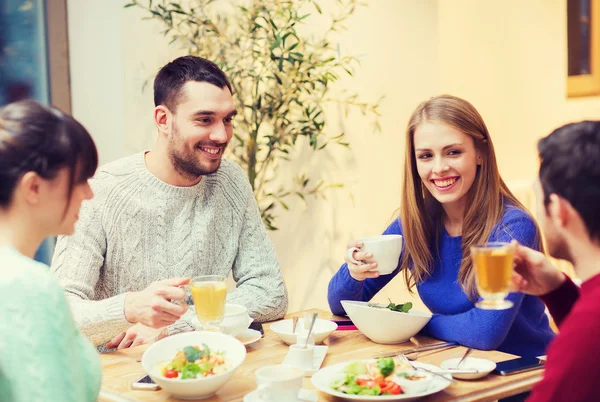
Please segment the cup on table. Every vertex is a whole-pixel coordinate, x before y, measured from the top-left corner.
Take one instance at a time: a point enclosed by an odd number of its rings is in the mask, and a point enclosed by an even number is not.
[[[279,365],[265,366],[257,370],[255,374],[258,387],[258,395],[261,400],[273,402],[288,401],[295,401],[299,399],[298,395],[302,387],[302,383],[304,375],[304,370],[294,367]]]
[[[378,265],[376,270],[382,275],[386,275],[391,273],[397,268],[402,248],[402,243],[403,237],[400,235],[381,235],[379,236],[365,237],[358,240],[364,244],[361,248],[353,247],[347,250],[347,258],[355,264],[359,265],[376,262]],[[372,257],[363,261],[358,261],[354,259],[354,253],[359,251],[371,253]]]
[[[227,277],[219,275],[206,275],[193,278],[187,285],[191,293],[197,317],[204,330],[220,330],[216,325],[223,321],[226,296],[227,292]]]
[[[512,307],[513,303],[505,298],[508,294],[512,276],[515,246],[509,243],[499,242],[489,242],[476,245],[471,248],[471,256],[476,279],[476,283],[479,294],[483,299],[475,304],[478,308],[490,310],[503,310]]]
[[[289,347],[288,354],[286,361],[290,366],[299,368],[305,370],[310,370],[314,368],[314,345],[305,346],[305,344],[294,344]]]
[[[249,327],[253,320],[248,314],[247,309],[244,305],[234,304],[227,303],[225,307],[223,320],[220,322],[219,326],[222,332],[234,336],[238,335]]]

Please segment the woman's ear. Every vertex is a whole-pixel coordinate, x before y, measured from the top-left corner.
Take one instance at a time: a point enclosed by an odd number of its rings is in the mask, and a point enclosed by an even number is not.
[[[476,159],[477,165],[482,165],[483,161],[483,157],[482,157],[480,152],[478,150],[477,153]]]
[[[39,204],[40,200],[41,184],[42,186],[41,177],[37,173],[33,172],[28,172],[23,175],[15,191],[20,192],[20,198],[24,200],[31,205],[35,205]]]

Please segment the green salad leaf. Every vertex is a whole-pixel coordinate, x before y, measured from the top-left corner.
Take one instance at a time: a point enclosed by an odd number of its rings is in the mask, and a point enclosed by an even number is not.
[[[393,311],[406,313],[410,311],[411,310],[413,306],[412,302],[408,302],[403,304],[397,304],[393,303],[390,299],[387,299],[391,302],[387,306],[383,306],[375,303],[369,303],[368,305],[369,307],[380,308],[385,308],[389,309]]]
[[[183,350],[186,356],[187,361],[192,362],[194,362],[199,359],[203,356],[210,357],[210,351],[209,347],[205,344],[203,344],[203,349],[197,349],[196,347],[190,346],[185,347]]]
[[[190,362],[194,362],[199,359],[202,355],[201,351],[192,346],[188,346],[183,349],[183,350],[186,356],[186,360]]]
[[[382,376],[386,377],[394,372],[395,368],[395,363],[393,359],[394,358],[388,357],[386,358],[381,358],[377,360],[377,365],[382,375]]]
[[[354,362],[347,365],[344,370],[344,371],[346,375],[355,377],[362,374],[366,374],[368,372],[367,369],[366,365],[362,362]]]
[[[196,378],[197,374],[201,373],[201,368],[198,364],[194,363],[188,363],[183,367],[182,374],[182,379]]]
[[[391,302],[385,307],[393,311],[402,312],[407,313],[413,306],[412,302],[408,302],[403,304],[397,304],[393,303],[390,299],[387,299]]]

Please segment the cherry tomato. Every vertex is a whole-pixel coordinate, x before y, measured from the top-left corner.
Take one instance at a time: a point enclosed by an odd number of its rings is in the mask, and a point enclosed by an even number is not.
[[[177,378],[178,376],[178,372],[172,369],[168,370],[167,369],[164,375],[167,378]]]
[[[356,380],[356,384],[360,386],[365,386],[371,388],[372,388],[376,385],[377,385],[376,381],[368,379],[358,378]]]
[[[389,380],[387,385],[386,383],[386,387],[385,392],[383,388],[382,389],[382,393],[384,393],[394,395],[401,394],[402,390],[400,385],[394,382],[390,381]]]

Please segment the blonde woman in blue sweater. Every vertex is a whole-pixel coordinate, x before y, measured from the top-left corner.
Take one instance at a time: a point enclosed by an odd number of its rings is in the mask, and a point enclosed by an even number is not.
[[[96,349],[79,331],[74,322],[62,289],[47,266],[33,261],[34,253],[44,238],[48,236],[73,233],[81,203],[93,196],[87,181],[96,171],[98,160],[96,148],[86,129],[71,117],[33,101],[23,101],[7,105],[0,110],[0,292],[2,296],[0,336],[0,400],[17,402],[42,401],[96,401],[101,383],[101,368]]]
[[[471,246],[488,241],[505,242],[516,240],[521,244],[537,250],[541,249],[539,230],[534,220],[505,184],[498,171],[492,139],[481,116],[468,101],[449,95],[441,95],[424,102],[413,112],[407,128],[403,188],[403,199],[399,217],[387,228],[384,234],[401,234],[404,238],[404,248],[396,270],[390,275],[378,275],[376,263],[359,265],[349,262],[344,264],[330,282],[328,297],[331,311],[339,316],[344,313],[340,300],[369,300],[396,275],[402,272],[410,289],[416,287],[421,299],[434,315],[421,333],[439,339],[457,342],[465,346],[486,350],[493,349],[524,356],[536,356],[545,354],[545,349],[554,336],[544,311],[544,304],[533,296],[513,293],[508,296],[515,306],[511,309],[496,311],[477,309],[474,304],[479,298],[475,285],[470,253]],[[358,252],[353,256],[357,260],[363,260],[371,257]]]

